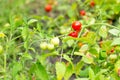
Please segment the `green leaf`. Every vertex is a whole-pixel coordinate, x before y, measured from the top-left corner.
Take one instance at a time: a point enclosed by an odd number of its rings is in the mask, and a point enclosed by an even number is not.
[[[95,80],[95,75],[93,70],[91,69],[93,68],[89,68],[89,79],[91,80]]]
[[[84,44],[79,50],[79,52],[83,53],[87,51],[89,48],[90,47],[86,44]]]
[[[63,58],[69,62],[72,66],[73,68],[73,64],[70,57],[68,55],[64,54],[63,57]]]
[[[106,58],[107,56],[107,55],[106,51],[101,51],[100,54],[102,58]]]
[[[105,40],[107,41],[103,41],[101,47],[103,48],[101,49],[107,51],[111,50],[112,46],[111,45],[112,41],[110,40]]]
[[[119,4],[117,5],[115,4],[113,8],[114,11],[117,15],[120,11],[120,5]]]
[[[78,52],[74,52],[74,55],[83,56],[84,56],[84,53]]]
[[[58,54],[58,52],[56,51],[53,52],[44,54],[40,56],[38,56],[38,60],[40,61],[43,66],[45,62],[45,60],[46,58],[50,56],[57,56]]]
[[[74,40],[69,40],[66,42],[69,47],[70,47],[74,44]]]
[[[100,78],[103,73],[107,72],[109,70],[105,69],[101,69],[97,74],[96,73],[95,80]],[[101,80],[102,79],[100,79],[100,80]],[[103,78],[103,80],[104,80],[104,79]]]
[[[87,66],[85,69],[81,70],[79,75],[82,77],[88,77],[89,75],[89,68]]]
[[[99,56],[99,54],[96,48],[90,48],[89,51],[90,53],[96,56]]]
[[[116,29],[111,29],[110,28],[109,33],[115,36],[118,36],[120,33],[120,31]]]
[[[26,59],[31,59],[32,60],[33,59],[31,55],[29,53],[25,53],[21,56],[24,57]]]
[[[97,37],[96,33],[91,31],[92,32],[88,32],[87,36],[79,38],[78,38],[81,42],[90,44],[91,45],[95,44],[96,42]]]
[[[27,27],[23,27],[25,28],[22,28],[22,30],[21,34],[24,40],[28,37],[29,31]]]
[[[89,64],[93,63],[93,58],[91,57],[87,58],[89,57],[83,56],[82,59],[85,63]]]
[[[75,67],[75,74],[78,75],[79,75],[80,72],[84,64],[84,62],[82,60],[78,62]]]
[[[18,62],[15,62],[12,69],[12,73],[11,71],[13,77],[15,77],[18,73],[18,72],[22,70],[22,64]]]
[[[46,71],[44,65],[43,67],[41,63],[37,61],[35,65],[35,69],[34,70],[37,77],[42,80],[49,80],[49,77]]]
[[[115,38],[112,43],[111,45],[113,46],[118,45],[120,45],[120,38]]]
[[[70,8],[67,12],[67,15],[71,18],[75,15],[74,11],[71,9]]]
[[[39,20],[34,19],[30,19],[28,22],[28,26],[29,25],[38,21]]]
[[[65,64],[61,62],[56,62],[55,67],[56,70],[57,80],[62,80],[63,76],[64,77],[66,70]]]
[[[104,38],[106,38],[108,34],[106,26],[101,26],[101,28],[99,30],[99,35]]]
[[[73,72],[73,67],[70,63],[66,68],[66,71],[64,77],[65,80],[69,80],[69,79],[73,73],[74,71]]]

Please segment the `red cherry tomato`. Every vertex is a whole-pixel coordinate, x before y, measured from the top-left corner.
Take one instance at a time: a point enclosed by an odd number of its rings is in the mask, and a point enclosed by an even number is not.
[[[112,48],[110,52],[113,53],[114,52],[114,48]]]
[[[90,2],[90,6],[93,7],[95,6],[95,2],[93,0]]]
[[[79,32],[81,29],[82,24],[78,21],[76,21],[72,23],[72,27],[75,31]]]
[[[80,13],[81,16],[83,16],[87,13],[83,10],[81,10]]]
[[[68,34],[68,35],[75,38],[78,37],[78,33],[79,32],[75,31]]]
[[[52,6],[49,4],[45,6],[45,10],[46,12],[50,12],[52,10]]]

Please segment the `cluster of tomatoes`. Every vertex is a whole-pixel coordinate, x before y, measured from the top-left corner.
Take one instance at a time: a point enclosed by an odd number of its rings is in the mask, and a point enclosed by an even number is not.
[[[74,38],[78,37],[78,33],[79,33],[82,27],[82,24],[78,21],[76,21],[72,23],[72,28],[74,31],[70,33],[69,32],[69,36],[74,37],[76,37]]]
[[[49,43],[47,42],[43,42],[40,44],[40,48],[44,50],[48,49],[49,50],[54,50],[55,46],[58,46],[60,42],[60,39],[57,37],[55,37],[51,39]]]
[[[74,37],[74,38],[78,37],[78,33],[81,31],[82,25],[79,21],[76,21],[72,23],[72,28],[74,31],[70,33],[69,32],[69,36]],[[85,10],[82,10],[79,12],[80,16],[85,16],[86,14]],[[90,6],[93,7],[95,6],[95,2],[93,0],[90,2]]]

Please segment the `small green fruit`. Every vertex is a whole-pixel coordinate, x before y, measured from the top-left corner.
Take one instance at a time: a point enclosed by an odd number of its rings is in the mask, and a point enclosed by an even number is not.
[[[49,43],[50,44],[47,44],[48,51],[49,50],[53,50],[54,49],[54,45]]]
[[[60,42],[59,38],[57,37],[53,37],[55,38],[51,39],[51,44],[56,45],[54,46],[58,46]]]
[[[40,48],[44,50],[47,49],[47,44],[48,43],[44,42],[40,44]]]

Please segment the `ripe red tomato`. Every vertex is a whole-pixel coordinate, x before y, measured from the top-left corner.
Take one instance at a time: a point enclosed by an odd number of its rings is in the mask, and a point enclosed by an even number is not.
[[[95,2],[93,0],[90,2],[90,6],[93,7],[95,6]]]
[[[48,12],[50,12],[52,10],[52,6],[49,4],[48,3],[45,7],[45,11]]]
[[[76,37],[74,38],[78,37],[78,33],[79,32],[75,31],[68,34],[68,35],[72,37]]]
[[[83,10],[81,10],[80,13],[81,16],[83,16],[87,13]]]
[[[110,52],[113,53],[114,52],[114,48],[112,48]]]
[[[74,30],[79,32],[81,29],[82,24],[78,21],[76,21],[72,23],[72,27]]]

